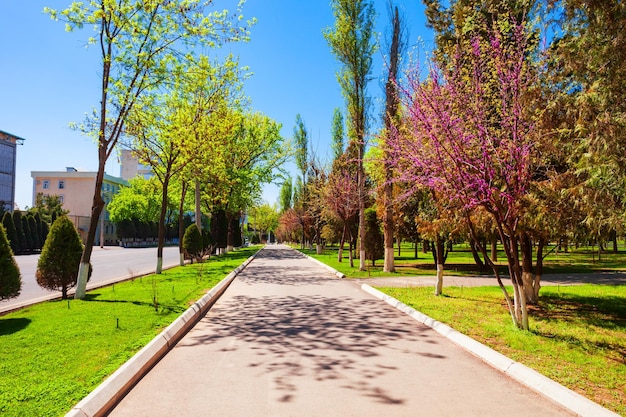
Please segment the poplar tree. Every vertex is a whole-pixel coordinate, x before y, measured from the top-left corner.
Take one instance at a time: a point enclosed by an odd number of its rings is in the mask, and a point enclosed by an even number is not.
[[[331,130],[332,145],[333,155],[333,161],[338,159],[344,152],[344,148],[345,146],[344,141],[345,139],[343,114],[339,108],[335,108],[333,112],[333,116]]]
[[[387,79],[385,87],[385,94],[386,98],[384,118],[385,138],[387,138],[394,126],[398,124],[398,113],[399,101],[397,84],[398,80],[399,64],[399,60],[402,52],[404,41],[402,37],[402,21],[397,6],[390,9],[392,31],[389,52],[389,58],[387,73]],[[390,163],[388,163],[389,158],[385,158],[384,168],[385,170],[385,178],[383,194],[383,198],[384,214],[383,218],[384,240],[384,263],[383,270],[386,272],[395,272],[394,257],[394,235],[395,227],[394,223],[393,196],[393,169]],[[385,145],[385,152],[388,152],[389,147]]]
[[[337,79],[341,87],[346,103],[350,144],[356,151],[356,161],[358,166],[359,214],[359,236],[360,246],[359,251],[359,270],[365,270],[365,251],[363,245],[365,238],[365,172],[363,162],[365,150],[365,141],[368,127],[367,116],[371,101],[367,94],[367,84],[371,79],[372,57],[376,49],[373,37],[375,12],[373,2],[366,0],[333,0],[331,4],[335,18],[335,24],[333,28],[329,28],[324,31],[324,35],[333,53],[342,65],[337,74]]]

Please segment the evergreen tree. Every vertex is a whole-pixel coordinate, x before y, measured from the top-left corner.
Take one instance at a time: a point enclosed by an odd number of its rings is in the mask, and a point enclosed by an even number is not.
[[[366,259],[371,261],[373,266],[375,266],[375,260],[383,257],[384,253],[384,244],[383,235],[381,231],[381,225],[376,213],[376,210],[372,208],[365,209],[365,240],[361,243],[364,247]]]
[[[243,245],[241,229],[240,224],[240,218],[237,216],[231,220],[231,227],[232,239],[233,247],[237,248],[238,247],[242,247]]]
[[[13,218],[10,212],[5,212],[2,219],[2,223],[5,228],[6,236],[10,244],[13,254],[17,253],[19,248],[19,240],[14,223],[13,222]]]
[[[196,260],[197,262],[201,262],[203,253],[204,246],[203,237],[200,231],[195,223],[189,226],[188,226],[183,237],[183,247],[187,254],[192,260]]]
[[[202,230],[202,234],[203,246],[205,251],[209,252],[212,247],[214,243],[211,233],[207,230]]]
[[[0,224],[0,300],[8,299],[16,297],[20,294],[22,283],[19,268],[15,260],[9,243],[7,239],[6,232],[4,226]]]
[[[17,210],[13,212],[13,222],[15,227],[17,238],[17,249],[15,253],[22,253],[27,250],[27,244],[23,229],[22,216],[21,211]]]
[[[225,210],[217,210],[213,215],[211,221],[211,232],[212,236],[217,248],[226,248],[227,244],[228,226],[228,222],[226,216]]]
[[[35,219],[32,215],[26,217],[29,227],[30,234],[32,243],[32,247],[31,249],[36,251],[42,248],[43,244],[40,240],[39,228]]]
[[[34,218],[36,222],[37,228],[37,232],[39,243],[38,249],[42,248],[47,236],[45,235],[48,234],[44,232],[44,226],[45,222],[41,216],[40,213],[35,213]]]
[[[36,276],[38,284],[42,287],[51,290],[61,290],[63,299],[67,298],[67,291],[76,285],[81,256],[83,250],[83,246],[79,235],[73,224],[66,215],[58,217],[51,228],[48,237],[43,247],[37,266]]]
[[[22,224],[22,228],[24,237],[24,245],[23,250],[28,252],[32,252],[34,245],[32,238],[32,235],[30,229],[30,224],[29,224],[27,216],[22,216],[21,220]]]

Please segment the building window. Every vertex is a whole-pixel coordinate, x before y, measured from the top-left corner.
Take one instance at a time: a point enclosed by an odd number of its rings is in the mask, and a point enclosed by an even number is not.
[[[64,184],[65,186],[64,180],[59,180],[58,187],[60,189],[64,189]]]
[[[58,195],[59,200],[62,205],[64,202],[64,195]]]
[[[49,180],[43,180],[43,183],[42,188],[45,189],[49,189]]]

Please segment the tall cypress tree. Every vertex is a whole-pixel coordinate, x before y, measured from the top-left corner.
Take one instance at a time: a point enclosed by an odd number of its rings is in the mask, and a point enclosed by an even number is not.
[[[32,250],[39,250],[42,248],[43,244],[40,239],[39,228],[35,219],[32,215],[26,217],[29,227],[30,235],[32,243]]]
[[[4,225],[7,238],[11,247],[13,254],[17,253],[19,248],[19,240],[13,220],[13,215],[9,212],[5,212],[2,220],[2,224]]]
[[[34,248],[34,244],[31,233],[29,221],[27,216],[23,216],[21,219],[22,224],[22,228],[25,240],[25,245],[23,249],[26,251],[31,252]]]
[[[26,238],[24,234],[23,228],[22,215],[20,211],[16,210],[13,214],[13,221],[15,228],[17,236],[17,241],[18,243],[16,253],[22,253],[28,249]]]

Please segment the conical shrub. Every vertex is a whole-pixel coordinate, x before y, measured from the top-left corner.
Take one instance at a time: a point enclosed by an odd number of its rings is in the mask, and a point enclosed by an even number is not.
[[[202,260],[202,255],[204,247],[202,235],[196,224],[191,224],[186,230],[183,237],[183,247],[188,256],[194,260],[201,262]]]
[[[7,238],[4,226],[0,223],[0,300],[8,299],[16,297],[20,294],[22,283],[19,268],[13,256],[13,253]]]
[[[76,285],[78,273],[83,247],[80,237],[73,224],[67,216],[63,215],[55,220],[50,230],[39,259],[37,266],[36,278],[39,285],[44,288],[56,291],[62,291],[62,298],[67,298],[67,291]]]

